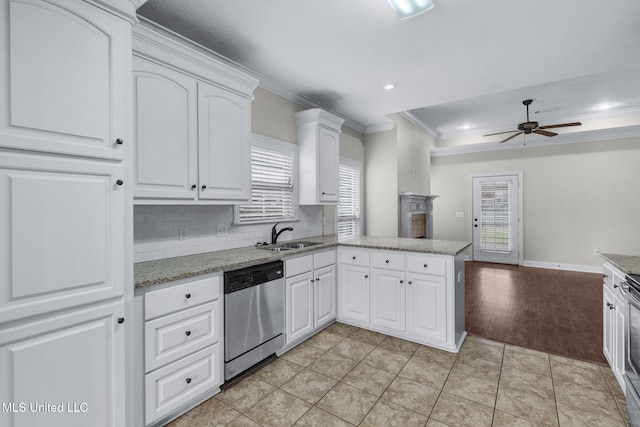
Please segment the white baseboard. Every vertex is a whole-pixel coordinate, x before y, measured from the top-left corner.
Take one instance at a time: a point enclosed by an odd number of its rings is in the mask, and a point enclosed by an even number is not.
[[[593,273],[602,274],[603,272],[602,266],[579,265],[573,264],[556,263],[552,262],[530,261],[525,260],[522,265],[523,267],[541,268],[559,270],[581,272]],[[465,255],[465,261],[472,261],[469,256]]]
[[[579,265],[573,264],[555,263],[551,262],[529,261],[525,260],[522,265],[526,267],[542,268],[560,270],[573,271],[580,272],[595,273],[602,274],[603,270],[602,266]]]

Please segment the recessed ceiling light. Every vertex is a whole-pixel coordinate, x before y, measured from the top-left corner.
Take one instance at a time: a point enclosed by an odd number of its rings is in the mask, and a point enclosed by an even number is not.
[[[595,109],[600,110],[606,110],[611,108],[614,107],[615,104],[611,103],[603,103],[596,106]]]
[[[468,123],[464,123],[460,125],[459,128],[465,130],[471,129],[474,126]]]
[[[418,15],[429,10],[435,6],[433,0],[389,0],[389,2],[400,18],[401,20],[413,17]]]
[[[393,83],[389,83],[384,86],[385,91],[386,90],[391,90],[397,87],[397,84]]]

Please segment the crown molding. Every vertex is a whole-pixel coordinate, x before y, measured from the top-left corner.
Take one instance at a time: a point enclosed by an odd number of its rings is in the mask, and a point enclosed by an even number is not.
[[[368,134],[389,131],[395,129],[396,125],[396,123],[392,121],[388,123],[379,123],[381,124],[367,126],[364,130],[363,134]]]
[[[547,138],[534,141],[523,141],[515,143],[480,142],[450,147],[436,147],[431,149],[431,157],[439,157],[477,153],[508,150],[522,148],[531,148],[566,144],[587,142],[611,139],[617,139],[640,136],[640,125],[622,127],[561,134],[551,138]]]
[[[421,130],[428,134],[432,138],[437,141],[440,136],[437,132],[428,126],[417,118],[411,113],[407,111],[398,113],[403,117]]]

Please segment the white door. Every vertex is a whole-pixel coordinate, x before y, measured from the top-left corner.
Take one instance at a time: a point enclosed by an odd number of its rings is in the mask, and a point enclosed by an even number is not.
[[[473,257],[475,261],[492,262],[510,264],[520,264],[520,226],[521,174],[515,174],[477,175],[472,177],[472,219]]]
[[[336,305],[336,289],[335,266],[331,265],[315,271],[315,293],[314,297],[315,309],[315,327],[319,326],[335,319],[337,314]]]
[[[393,271],[378,269],[372,269],[372,279],[371,300],[372,304],[371,311],[371,320],[372,324],[390,328],[401,331],[405,331],[405,299],[404,272]]]
[[[308,272],[291,278],[286,279],[286,340],[288,344],[309,333],[313,330],[313,302],[312,279],[312,273]]]

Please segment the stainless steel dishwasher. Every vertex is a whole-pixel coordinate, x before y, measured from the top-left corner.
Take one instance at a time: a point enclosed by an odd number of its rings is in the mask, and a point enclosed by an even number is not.
[[[277,261],[226,272],[224,274],[225,312],[225,343],[225,380],[231,379],[267,357],[282,349],[284,345],[284,284],[283,265],[282,261]]]

